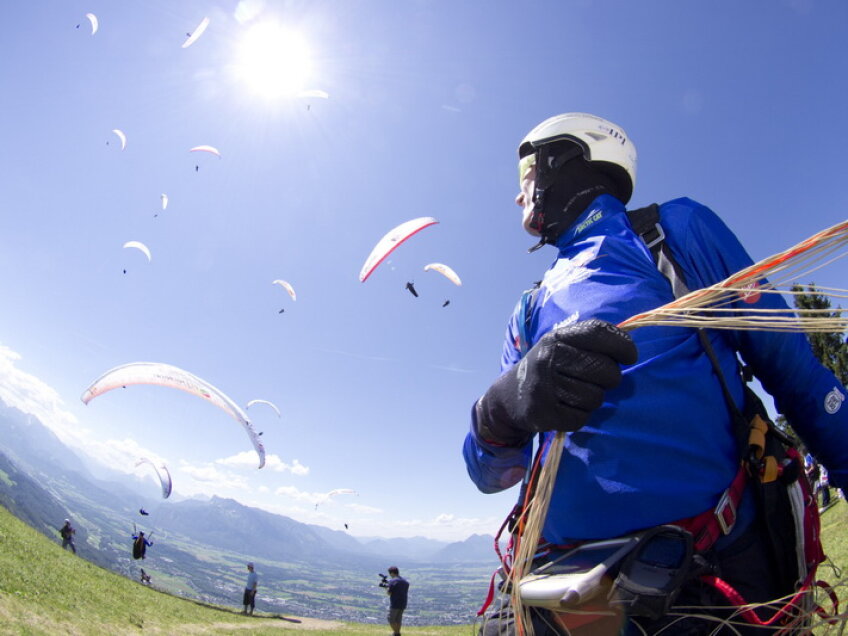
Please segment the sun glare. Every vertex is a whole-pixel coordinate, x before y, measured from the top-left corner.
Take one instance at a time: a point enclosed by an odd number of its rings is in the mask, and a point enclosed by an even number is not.
[[[266,98],[274,98],[294,96],[302,91],[311,74],[312,68],[309,48],[304,38],[298,33],[272,22],[258,23],[247,31],[240,44],[237,55],[236,67],[238,76],[252,91]]]

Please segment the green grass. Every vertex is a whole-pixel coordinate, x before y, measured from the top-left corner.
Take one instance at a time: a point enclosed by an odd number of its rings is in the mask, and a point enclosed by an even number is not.
[[[0,634],[33,635],[80,634],[224,634],[247,632],[261,634],[308,630],[310,636],[327,636],[340,633],[354,635],[388,634],[388,625],[370,625],[259,613],[252,617],[240,615],[241,606],[213,606],[166,594],[101,568],[73,555],[22,522],[0,505]],[[404,627],[404,633],[413,636],[472,636],[472,626],[446,626],[442,627]]]

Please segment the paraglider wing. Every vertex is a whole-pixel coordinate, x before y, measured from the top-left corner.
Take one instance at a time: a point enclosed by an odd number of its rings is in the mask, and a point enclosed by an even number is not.
[[[207,152],[215,155],[221,158],[221,154],[218,149],[212,146],[208,145],[201,145],[190,148],[190,152]]]
[[[135,248],[139,250],[144,253],[150,263],[152,259],[151,253],[149,249],[144,243],[137,241],[129,241],[123,244],[123,248]]]
[[[246,405],[248,409],[253,405],[258,403],[267,405],[273,409],[277,413],[278,417],[281,417],[281,413],[279,409],[276,405],[269,401],[261,399],[255,399],[250,401]]]
[[[163,463],[157,464],[145,457],[141,457],[136,463],[136,467],[146,463],[150,465],[154,470],[159,479],[162,491],[162,496],[166,499],[170,496],[172,488],[172,482],[170,474],[165,464]],[[143,515],[149,514],[143,509],[139,511]]]
[[[265,465],[265,450],[249,419],[236,403],[225,394],[202,379],[180,368],[163,363],[149,362],[135,362],[116,367],[108,371],[91,383],[81,396],[83,403],[87,404],[95,397],[116,388],[139,384],[158,385],[179,389],[194,395],[204,398],[225,412],[242,425],[259,457],[259,469]]]
[[[365,282],[378,265],[401,244],[418,232],[439,222],[434,217],[420,217],[400,224],[383,236],[370,253],[363,266],[359,275],[360,282]]]
[[[193,44],[205,31],[209,24],[209,18],[205,16],[202,20],[190,35],[186,39],[181,46],[181,48],[187,48]]]
[[[312,97],[324,99],[328,99],[329,97],[328,93],[322,90],[318,89],[311,89],[297,93],[297,97],[302,98],[307,98]]]
[[[121,143],[121,150],[124,150],[126,148],[127,140],[125,133],[119,129],[113,129],[112,131],[119,139]]]
[[[293,301],[296,301],[296,295],[295,291],[291,285],[291,284],[284,280],[277,279],[272,282],[272,284],[278,284],[284,288],[289,294]]]
[[[342,488],[344,489],[334,489],[327,493],[327,497],[332,497],[343,494],[358,495],[356,491],[352,489]]]
[[[161,195],[161,201],[162,209],[163,211],[167,209],[168,203],[168,198],[167,194],[163,193]]]
[[[315,505],[316,511],[319,505],[319,504],[328,501],[332,498],[339,495],[346,494],[354,495],[358,495],[357,491],[350,489],[345,488],[341,489],[335,489],[321,495],[319,501]]]
[[[443,275],[456,285],[461,287],[462,283],[461,280],[454,270],[445,264],[439,263],[432,263],[424,266],[424,271],[428,271],[433,270]]]
[[[91,25],[91,34],[94,35],[97,31],[99,27],[99,23],[98,19],[95,14],[91,13],[86,13],[85,17],[90,21]]]

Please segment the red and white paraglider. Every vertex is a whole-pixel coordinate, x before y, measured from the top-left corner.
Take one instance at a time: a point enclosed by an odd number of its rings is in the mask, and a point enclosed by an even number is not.
[[[439,223],[434,217],[420,217],[403,223],[394,228],[384,235],[371,251],[362,268],[359,275],[359,280],[364,283],[377,267],[398,247],[412,236],[429,226]]]
[[[147,362],[133,362],[116,367],[106,372],[91,383],[81,396],[83,403],[87,404],[94,398],[115,388],[141,384],[165,386],[181,390],[204,399],[225,412],[243,427],[258,455],[260,469],[265,465],[265,450],[252,424],[246,415],[234,401],[221,391],[202,379],[182,369],[165,363]]]

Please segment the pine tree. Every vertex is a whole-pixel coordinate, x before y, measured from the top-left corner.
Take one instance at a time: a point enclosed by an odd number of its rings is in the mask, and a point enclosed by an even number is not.
[[[823,365],[832,371],[844,386],[848,381],[848,346],[844,334],[830,333],[807,333],[813,352]],[[792,290],[796,292],[804,292],[794,296],[795,307],[799,309],[816,309],[831,310],[830,300],[825,296],[819,293],[814,283],[810,283],[805,291],[802,285],[793,285]],[[837,316],[838,312],[833,311],[828,316]]]

